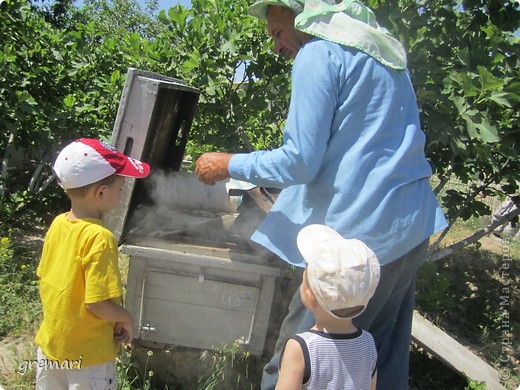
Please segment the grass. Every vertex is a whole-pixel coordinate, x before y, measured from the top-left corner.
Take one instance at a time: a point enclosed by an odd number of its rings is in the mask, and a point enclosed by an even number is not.
[[[500,371],[509,375],[503,383],[509,389],[516,389],[520,384],[519,364],[517,355],[520,324],[520,310],[518,305],[520,269],[520,242],[512,242],[486,236],[480,247],[471,246],[435,263],[428,263],[422,266],[418,275],[417,290],[417,308],[422,314]],[[39,302],[35,272],[41,249],[41,231],[33,235],[13,230],[8,236],[0,240],[0,356],[4,356],[1,347],[8,341],[13,341],[8,348],[15,348],[12,343],[24,345],[6,355],[10,356],[11,371],[2,373],[0,360],[0,385],[7,389],[33,389],[34,372],[30,371],[21,376],[17,371],[23,362],[34,358],[34,347],[32,339],[40,321],[41,308]],[[186,388],[201,389],[257,389],[263,362],[231,346],[224,346],[216,351],[207,351],[201,354],[198,364],[193,370],[197,382]],[[463,378],[415,346],[411,353],[411,387],[417,389],[484,389],[483,385]],[[155,356],[147,356],[138,365],[131,355],[122,353],[118,363],[119,388],[127,390],[138,389],[169,389],[173,387],[159,383],[160,379],[154,374]],[[479,221],[472,220],[467,223],[457,225],[447,237],[447,244],[468,235],[479,227]],[[129,259],[122,257],[122,264],[125,268]]]
[[[149,358],[154,355],[152,351],[148,351],[147,358],[143,370],[141,370],[134,364],[131,351],[122,350],[116,361],[117,365],[117,374],[118,388],[121,390],[133,390],[131,389],[149,390],[153,389],[152,385],[154,372],[148,369]]]
[[[37,260],[33,253],[40,248],[38,240],[27,238],[19,242],[16,238],[2,237],[0,240],[0,337],[29,329],[34,322],[39,318],[41,308],[39,304],[38,285],[35,276]],[[17,237],[16,232],[12,232],[12,237]]]
[[[202,354],[200,360],[199,369],[200,375],[199,375],[197,388],[201,390],[225,389],[226,390],[241,390],[254,389],[260,378],[256,378],[251,373],[251,366],[254,360],[249,353],[242,351],[238,345],[232,345],[230,346],[224,346],[215,351],[208,351]]]
[[[11,369],[0,371],[2,375],[0,378],[0,385],[5,386],[5,389],[30,389],[34,388],[35,369],[33,362],[35,358],[36,351],[36,347],[32,340],[33,333],[25,332],[15,337],[9,337],[10,343],[6,345],[4,344],[1,353],[0,362],[4,359],[3,364]]]
[[[520,242],[492,237],[485,237],[479,245],[470,246],[435,263],[423,264],[418,275],[416,301],[418,310],[427,318],[482,358],[503,375],[504,385],[510,389],[516,389],[520,384],[520,367],[517,355],[520,325],[520,309],[518,305],[520,270]],[[449,385],[456,375],[443,375],[447,378],[418,376],[415,372],[436,372],[434,363],[429,369],[425,362],[433,360],[423,351],[414,351],[412,358],[412,381],[417,388],[437,389],[456,388]],[[465,224],[458,224],[448,236],[446,244],[471,234],[479,223],[473,220]],[[415,363],[421,370],[413,369]],[[420,387],[430,381],[427,387]]]

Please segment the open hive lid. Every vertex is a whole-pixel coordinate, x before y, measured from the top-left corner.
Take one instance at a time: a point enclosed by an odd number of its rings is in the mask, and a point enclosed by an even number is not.
[[[149,163],[153,172],[159,169],[176,171],[181,168],[183,157],[200,92],[180,80],[145,71],[129,68],[124,86],[113,130],[111,144],[130,157]],[[145,179],[138,180],[128,179],[123,189],[121,200],[117,208],[103,218],[105,224],[114,234],[118,241],[122,240],[125,233],[127,216],[130,208],[139,204],[142,200],[134,200],[136,196],[143,196],[142,183]]]

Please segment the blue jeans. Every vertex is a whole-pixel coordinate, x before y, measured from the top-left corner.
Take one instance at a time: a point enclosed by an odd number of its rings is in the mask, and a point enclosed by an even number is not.
[[[374,338],[378,354],[377,368],[378,372],[377,389],[399,390],[408,389],[409,367],[409,352],[414,302],[416,273],[419,266],[424,259],[428,244],[426,240],[405,255],[398,259],[381,267],[381,275],[379,284],[365,311],[353,321],[356,326],[369,331]],[[281,351],[288,337],[311,328],[315,323],[313,314],[305,308],[300,299],[298,288],[289,306],[287,315],[282,324],[272,359],[265,365],[262,378],[261,389],[266,390],[274,389],[278,378],[278,371]]]

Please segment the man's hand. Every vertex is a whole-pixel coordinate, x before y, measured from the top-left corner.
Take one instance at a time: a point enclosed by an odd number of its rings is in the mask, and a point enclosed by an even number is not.
[[[228,170],[229,161],[233,155],[233,154],[215,152],[205,153],[199,157],[196,163],[195,173],[199,180],[209,185],[214,185],[216,181],[223,180],[230,177]]]

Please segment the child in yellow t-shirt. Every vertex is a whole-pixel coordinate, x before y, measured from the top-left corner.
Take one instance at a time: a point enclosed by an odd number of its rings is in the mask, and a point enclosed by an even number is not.
[[[120,200],[122,187],[126,177],[143,178],[149,174],[151,168],[146,164],[126,156],[104,142],[92,139],[83,138],[73,142],[64,148],[57,157],[54,167],[59,183],[65,190],[71,201],[71,210],[56,217],[46,234],[42,256],[37,272],[40,282],[40,293],[43,309],[43,320],[35,339],[38,346],[37,359],[36,388],[56,390],[72,388],[77,389],[117,389],[115,359],[119,348],[118,344],[131,342],[133,335],[132,315],[119,304],[121,292],[117,244],[112,233],[104,227],[100,219],[102,215],[114,209]]]

